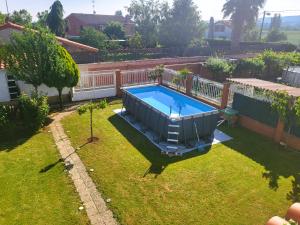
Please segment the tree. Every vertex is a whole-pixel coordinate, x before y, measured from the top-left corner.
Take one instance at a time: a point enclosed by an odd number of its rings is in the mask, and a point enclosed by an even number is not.
[[[142,44],[142,38],[141,36],[137,31],[134,35],[129,38],[129,47],[133,49],[138,49],[143,47]]]
[[[94,138],[93,129],[93,111],[96,109],[103,109],[107,107],[107,103],[105,99],[99,102],[99,103],[91,101],[91,102],[81,106],[77,109],[78,114],[81,115],[89,111],[90,115],[90,135],[89,142],[92,142],[98,139],[95,136]]]
[[[249,28],[245,30],[243,36],[243,40],[247,42],[254,42],[259,41],[259,30],[254,26],[251,28]]]
[[[48,10],[44,10],[46,11],[39,12],[37,13],[37,17],[38,19],[36,23],[34,25],[36,26],[47,27],[47,18],[49,14]]]
[[[53,87],[57,89],[59,98],[60,108],[63,109],[63,105],[62,94],[63,88],[67,87],[71,88],[77,85],[77,84],[79,80],[79,70],[76,63],[74,61],[71,56],[67,51],[65,48],[60,45],[57,44],[55,51],[52,55],[48,56],[51,60],[51,72],[45,78],[44,83],[49,87]]]
[[[280,29],[282,21],[281,16],[281,14],[275,14],[273,18],[271,19],[270,30],[271,31],[275,29]]]
[[[115,13],[116,16],[123,16],[123,14],[121,10],[117,10]]]
[[[102,50],[106,49],[106,43],[108,39],[108,37],[103,33],[93,28],[89,27],[86,27],[82,29],[80,33],[80,37],[79,41],[84,44],[86,44],[99,49],[100,51],[104,51]]]
[[[1,13],[0,11],[0,24],[6,23],[5,22],[6,15]]]
[[[239,49],[239,45],[244,27],[248,25],[255,24],[256,19],[257,20],[259,9],[263,7],[265,0],[227,0],[223,7],[222,11],[224,15],[224,18],[228,17],[232,20],[233,26],[231,41],[231,47],[234,51]]]
[[[63,18],[63,7],[60,1],[58,0],[56,0],[50,8],[50,11],[47,17],[46,23],[50,30],[58,36],[64,36],[65,30],[65,22]]]
[[[156,82],[154,81],[158,81],[160,84],[160,81],[158,80],[162,79],[162,78],[164,71],[164,65],[160,65],[156,66],[154,70],[149,73],[148,77],[150,80]]]
[[[39,27],[37,31],[27,28],[21,33],[13,33],[9,44],[5,45],[2,49],[1,55],[4,60],[8,73],[14,76],[17,80],[21,80],[33,85],[37,94],[38,87],[42,84],[56,88],[58,91],[61,109],[62,107],[62,100],[61,95],[63,87],[72,87],[77,84],[79,77],[79,72],[76,64],[69,54],[58,42],[55,36],[45,29]]]
[[[13,12],[9,17],[10,21],[17,24],[22,25],[27,25],[31,24],[32,20],[32,17],[28,11],[24,9],[17,11],[13,11]]]
[[[121,40],[125,39],[125,32],[123,27],[121,23],[119,22],[113,22],[115,21],[108,23],[109,24],[105,27],[104,32],[110,39],[117,39]]]
[[[26,28],[22,33],[13,33],[10,39],[10,43],[4,46],[1,53],[3,59],[6,65],[6,68],[9,74],[13,75],[17,80],[21,80],[33,85],[36,91],[38,87],[44,82],[44,77],[48,75],[51,70],[51,63],[49,60],[49,55],[53,52],[57,45],[55,37],[47,32],[45,29],[40,29],[36,32],[30,29]]]
[[[133,0],[127,10],[128,10],[129,14],[133,19],[135,21],[137,33],[138,31],[142,37],[143,45],[143,46],[148,47],[156,47],[158,39],[158,26],[160,21],[161,15],[161,10],[160,8],[161,6],[158,0]]]
[[[202,27],[203,27],[201,21],[200,16],[197,10],[197,8],[194,4],[192,0],[174,0],[173,6],[166,18],[162,20],[161,25],[159,31],[160,35],[160,43],[164,46],[172,47],[175,46],[180,46],[185,47],[189,45],[193,39],[200,39],[200,35],[204,33]]]
[[[209,22],[208,33],[208,39],[214,39],[214,19],[215,18],[211,17]]]
[[[268,33],[266,37],[266,41],[269,42],[277,42],[287,40],[287,35],[283,32],[282,32],[278,29],[274,29],[269,32]]]

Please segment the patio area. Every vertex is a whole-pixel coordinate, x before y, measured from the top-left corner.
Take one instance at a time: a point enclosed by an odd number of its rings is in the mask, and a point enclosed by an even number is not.
[[[300,187],[299,166],[300,153],[288,148],[284,148],[268,139],[243,128],[232,128],[222,127],[221,130],[233,138],[232,140],[206,148],[204,152],[193,152],[180,157],[170,158],[161,154],[153,144],[121,118],[112,111],[121,108],[120,101],[114,101],[105,110],[95,113],[94,124],[95,135],[100,139],[96,142],[87,144],[86,140],[89,135],[89,114],[80,117],[75,113],[65,118],[62,122],[74,148],[81,147],[78,153],[87,168],[95,170],[90,174],[98,189],[104,197],[112,200],[107,204],[121,224],[229,224],[233,225],[250,224],[263,224],[274,215],[283,216],[291,203],[300,200]]]

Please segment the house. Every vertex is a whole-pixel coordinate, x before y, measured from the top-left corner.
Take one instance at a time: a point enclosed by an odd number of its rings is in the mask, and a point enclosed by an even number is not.
[[[214,28],[214,39],[218,39],[231,40],[232,26],[232,24],[230,20],[221,20],[216,22],[215,21]]]
[[[68,52],[72,55],[74,53],[82,52],[89,53],[94,53],[98,52],[98,49],[93,47],[76,42],[68,40],[68,39],[60,37],[56,36],[58,37],[56,37],[59,43],[66,48]],[[10,22],[8,22],[0,26],[0,44],[9,42],[12,32],[20,32],[24,30],[24,27],[20,25],[15,24]]]
[[[12,77],[7,74],[4,66],[0,61],[0,102],[7,102],[16,98],[20,92],[23,92],[29,94],[33,91],[32,85],[28,85],[21,81],[15,81]],[[66,48],[69,53],[73,56],[79,54],[94,54],[98,52],[98,49],[90,46],[79,43],[60,37],[56,37],[59,43]],[[13,23],[8,22],[0,26],[0,45],[10,42],[10,37],[13,32],[22,32],[24,29],[24,27]],[[42,84],[38,89],[40,91],[47,94],[50,100],[56,101],[56,99],[58,94],[55,88],[50,88]],[[70,89],[66,88],[63,91],[64,96],[69,96]]]
[[[96,29],[96,30],[103,31],[109,22],[118,22],[122,24],[124,28],[126,36],[130,36],[134,35],[135,31],[135,25],[130,19],[128,16],[124,17],[123,16],[111,15],[88,14],[78,13],[73,13],[68,16],[65,19],[67,22],[66,36],[69,38],[75,38],[79,36],[82,29],[86,27],[92,27]]]

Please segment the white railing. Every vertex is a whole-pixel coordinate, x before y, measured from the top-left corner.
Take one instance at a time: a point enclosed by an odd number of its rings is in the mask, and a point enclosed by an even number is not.
[[[154,70],[152,69],[144,69],[140,70],[134,70],[122,71],[121,76],[121,82],[122,86],[126,86],[141,85],[146,84],[155,83],[154,81],[149,79],[149,73]]]
[[[222,100],[223,84],[217,82],[202,78],[198,76],[194,76],[193,78],[192,87],[192,93],[194,96],[198,96],[206,99],[215,103],[220,104]]]
[[[102,89],[115,87],[116,78],[115,77],[115,72],[113,71],[87,71],[85,72],[81,72],[80,77],[80,79],[77,85],[74,89],[75,92],[82,91],[88,91],[98,89]]]
[[[162,78],[162,83],[166,85],[181,91],[184,92],[186,91],[186,80],[182,79],[176,79],[179,75],[177,71],[170,69],[165,68],[164,71]]]

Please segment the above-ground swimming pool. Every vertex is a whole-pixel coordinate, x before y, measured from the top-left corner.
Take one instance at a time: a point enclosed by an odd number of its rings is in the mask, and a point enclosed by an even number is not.
[[[182,94],[166,87],[158,85],[152,85],[150,86],[145,86],[124,88],[123,100],[123,104],[129,114],[130,114],[146,128],[144,129],[150,129],[156,133],[158,138],[158,142],[165,141],[176,142],[173,144],[179,144],[192,145],[201,139],[201,140],[206,139],[211,140],[217,125],[219,114],[217,109],[202,102]]]

